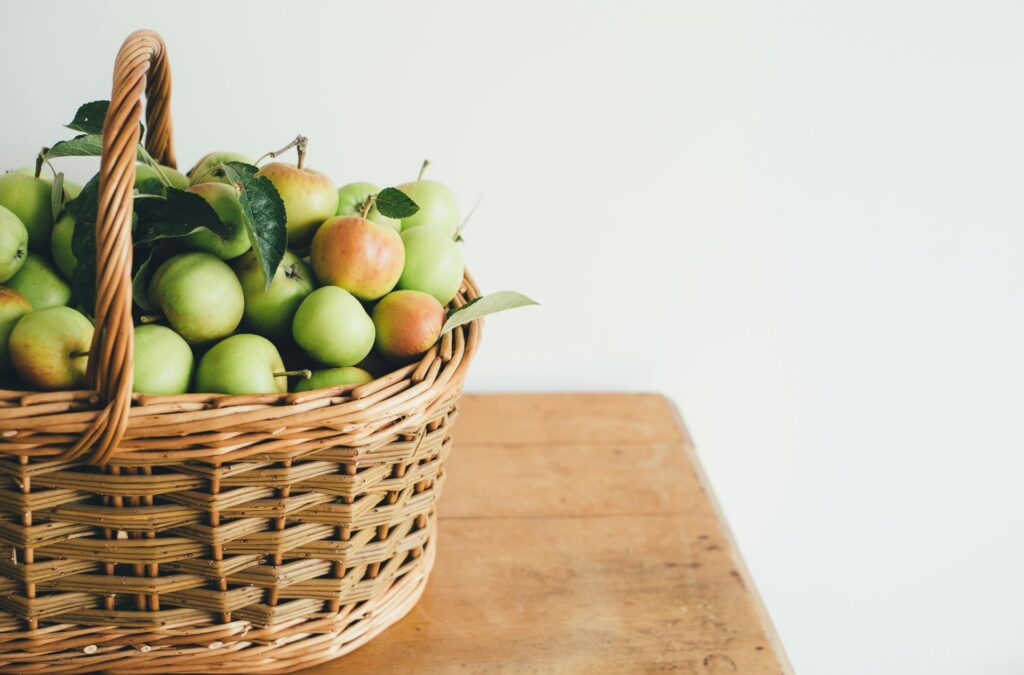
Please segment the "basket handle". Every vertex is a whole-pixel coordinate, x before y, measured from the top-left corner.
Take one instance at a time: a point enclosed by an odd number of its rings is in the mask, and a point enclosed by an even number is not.
[[[96,283],[95,330],[88,360],[88,380],[103,405],[87,432],[61,458],[71,460],[87,455],[89,464],[104,465],[115,451],[127,428],[133,383],[132,258],[131,229],[138,135],[143,93],[146,97],[146,148],[158,162],[175,168],[170,110],[171,77],[163,38],[153,31],[142,30],[132,33],[123,43],[115,62],[111,100],[104,124],[99,183],[99,195],[96,229]]]

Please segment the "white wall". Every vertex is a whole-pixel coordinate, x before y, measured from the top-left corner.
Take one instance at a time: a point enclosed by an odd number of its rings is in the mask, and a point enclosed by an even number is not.
[[[456,187],[466,206],[485,196],[466,234],[466,254],[485,289],[517,288],[540,299],[544,307],[493,319],[470,385],[475,390],[660,390],[677,400],[796,668],[803,673],[1018,673],[1024,670],[1021,471],[1024,209],[1021,197],[1024,149],[1024,7],[1015,2],[664,2],[198,3],[23,3],[0,21],[4,103],[0,108],[0,167],[29,164],[38,146],[56,139],[79,102],[108,97],[115,48],[132,28],[157,28],[168,41],[176,84],[174,103],[179,155],[188,164],[207,149],[271,150],[301,131],[312,139],[309,161],[341,182],[368,179],[391,184],[413,177],[423,156],[435,161],[431,173]]]

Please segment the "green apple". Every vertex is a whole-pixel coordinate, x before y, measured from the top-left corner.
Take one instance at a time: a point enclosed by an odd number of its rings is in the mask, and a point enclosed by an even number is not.
[[[243,333],[230,336],[212,347],[200,360],[196,377],[196,391],[206,393],[218,393],[238,395],[287,392],[287,378],[281,357],[273,343],[261,336]]]
[[[238,191],[234,186],[222,183],[209,182],[190,186],[188,191],[199,195],[209,203],[229,232],[228,236],[224,238],[205,227],[198,228],[182,239],[185,246],[192,249],[206,251],[212,253],[222,260],[228,260],[236,258],[251,249],[252,245],[246,229]]]
[[[30,304],[20,293],[9,288],[0,286],[0,374],[5,375],[11,372],[11,365],[8,353],[8,347],[10,335],[18,321],[25,315],[33,310]]]
[[[0,205],[10,210],[22,221],[28,232],[29,249],[33,251],[46,251],[50,243],[50,232],[53,225],[51,198],[51,182],[45,179],[12,171],[0,177]]]
[[[306,391],[342,385],[357,385],[372,381],[373,377],[369,372],[357,367],[337,367],[313,372],[311,377],[307,379],[298,379],[292,390],[296,392]]]
[[[68,200],[78,197],[82,190],[82,186],[74,182],[67,180],[66,176],[63,185],[65,194]],[[11,172],[34,177],[36,173],[34,167],[23,167]],[[46,181],[52,186],[53,177],[42,173],[40,178]]]
[[[402,219],[402,230],[423,226],[435,228],[444,233],[450,238],[454,238],[460,224],[458,203],[453,192],[445,184],[432,180],[423,179],[400,185],[397,188],[402,191],[419,206],[419,210],[412,216]]]
[[[150,165],[143,163],[136,164],[136,176],[134,187],[141,192],[151,191],[155,181],[162,186],[163,184],[156,172]],[[190,185],[190,181],[188,177],[175,169],[164,165],[160,165],[161,172],[173,188],[184,189]]]
[[[224,151],[216,151],[203,156],[188,173],[190,184],[194,185],[205,182],[214,182],[227,183],[231,182],[217,166],[232,162],[240,162],[252,165],[253,161],[249,156],[237,153]]]
[[[378,352],[390,360],[401,362],[408,361],[426,352],[437,342],[446,318],[445,310],[434,297],[424,292],[412,290],[399,290],[385,296],[373,309],[373,321],[375,328],[375,346]]]
[[[192,374],[193,362],[192,350],[182,337],[169,328],[161,325],[151,324],[138,326],[134,330],[134,352],[133,391],[146,394],[167,395],[187,393]]]
[[[65,211],[58,219],[53,228],[51,235],[51,258],[66,279],[72,280],[77,260],[72,249],[72,241],[75,223],[75,219],[69,211]]]
[[[358,216],[337,216],[324,223],[314,237],[310,252],[310,256],[314,273],[321,284],[338,286],[350,292],[359,299],[369,301],[378,299],[393,289],[400,278],[405,260],[405,253],[400,235],[388,226],[378,224]]]
[[[214,255],[204,252],[187,252],[171,257],[158,267],[150,283],[149,292],[150,303],[161,312],[175,331],[191,344],[199,344],[223,338],[231,334],[241,321],[244,305],[244,296],[238,279],[230,267]]]
[[[338,206],[335,215],[360,215],[361,209],[367,198],[380,192],[380,187],[371,183],[363,182],[354,182],[338,188]],[[372,206],[367,215],[367,219],[382,225],[387,225],[401,232],[401,221],[381,215],[376,206]]]
[[[21,220],[7,208],[0,206],[0,283],[6,282],[20,270],[28,253],[28,232]]]
[[[332,366],[351,366],[362,360],[372,350],[374,339],[374,327],[373,322],[359,301],[351,293],[335,286],[325,286],[314,291],[305,298],[294,315],[292,334],[297,344],[312,358],[323,365]]]
[[[437,229],[428,227],[416,227],[402,232],[401,236],[405,250],[405,263],[398,285],[398,289],[417,290],[430,294],[443,305],[447,305],[455,296],[463,280],[464,266],[462,252],[459,246],[446,234]]]
[[[290,251],[286,251],[268,289],[261,268],[254,252],[250,251],[234,262],[233,267],[240,281],[245,299],[244,316],[245,326],[251,331],[281,343],[291,336],[293,317],[300,304],[314,289],[313,274],[308,265]]]
[[[324,174],[309,168],[304,168],[282,162],[273,162],[262,167],[258,175],[265,176],[271,180],[285,205],[289,248],[300,249],[309,244],[315,233],[322,223],[335,215],[338,204],[338,194],[332,181]]]
[[[71,307],[55,306],[26,313],[15,326],[9,338],[9,352],[12,365],[20,380],[29,387],[45,390],[80,389],[85,387],[88,355],[93,335],[93,325],[84,315]]]
[[[36,311],[44,308],[71,304],[74,296],[71,287],[53,264],[35,253],[29,253],[20,269],[12,278],[7,281],[7,285],[22,294],[30,303]]]

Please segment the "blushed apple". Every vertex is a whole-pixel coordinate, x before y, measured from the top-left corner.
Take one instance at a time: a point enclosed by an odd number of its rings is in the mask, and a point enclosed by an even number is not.
[[[310,257],[314,273],[321,284],[337,286],[343,288],[362,300],[371,301],[381,297],[393,289],[400,278],[405,261],[405,254],[401,236],[389,226],[378,224],[358,216],[338,216],[329,220],[321,226],[313,240],[310,252]]]
[[[403,362],[411,360],[427,351],[437,342],[446,318],[445,310],[434,297],[421,291],[407,290],[398,290],[387,295],[377,303],[373,310],[372,316],[376,334],[374,347],[384,356],[394,361]]]

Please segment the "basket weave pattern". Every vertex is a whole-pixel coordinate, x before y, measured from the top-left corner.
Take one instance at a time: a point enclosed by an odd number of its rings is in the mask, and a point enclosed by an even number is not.
[[[421,595],[434,558],[437,502],[465,371],[479,340],[479,321],[449,332],[421,360],[368,383],[289,394],[234,396],[203,394],[154,396],[132,395],[131,245],[130,236],[136,141],[143,91],[147,98],[147,149],[160,163],[175,165],[169,109],[170,74],[161,37],[141,30],[128,38],[118,55],[104,136],[97,231],[97,328],[89,361],[90,390],[48,393],[0,390],[0,611],[0,669],[4,672],[282,672],[328,660],[358,647],[405,614]],[[460,306],[478,296],[468,274],[453,305]]]

